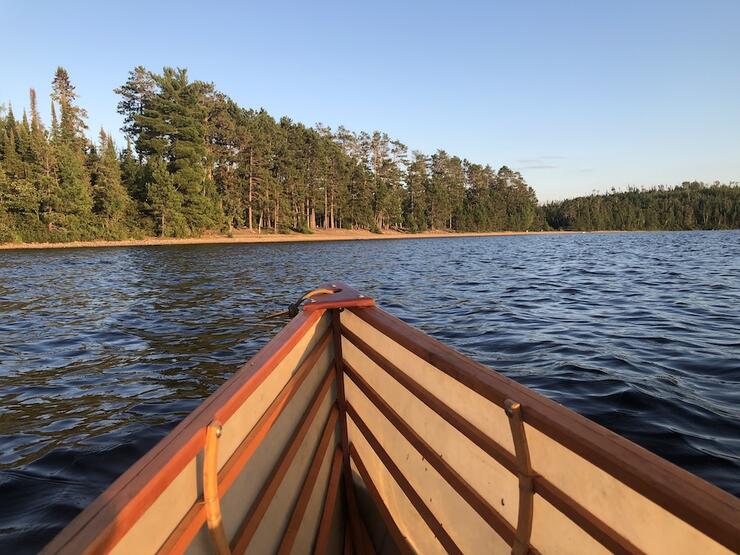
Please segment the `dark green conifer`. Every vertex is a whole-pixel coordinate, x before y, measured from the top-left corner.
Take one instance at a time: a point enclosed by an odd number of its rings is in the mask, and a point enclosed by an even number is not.
[[[94,198],[94,212],[104,220],[106,228],[110,230],[118,228],[127,212],[130,199],[121,181],[121,170],[112,138],[100,129],[99,156],[94,172],[94,184],[93,188]]]

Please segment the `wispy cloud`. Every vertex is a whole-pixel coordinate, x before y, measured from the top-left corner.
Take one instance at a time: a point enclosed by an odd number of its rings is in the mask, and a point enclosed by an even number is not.
[[[540,163],[529,163],[531,164],[518,165],[518,169],[523,170],[534,170],[553,169],[557,169],[558,166],[550,164]]]
[[[517,168],[521,170],[534,170],[557,169],[558,165],[553,162],[565,159],[565,156],[551,155],[546,155],[532,158],[528,158],[516,160]]]

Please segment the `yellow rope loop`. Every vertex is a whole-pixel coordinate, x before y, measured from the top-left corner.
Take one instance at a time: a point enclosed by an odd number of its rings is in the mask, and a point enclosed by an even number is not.
[[[298,301],[290,305],[288,310],[288,314],[290,317],[294,317],[298,314],[301,304],[306,300],[322,294],[332,294],[336,292],[336,289],[322,288],[318,288],[309,291],[305,293],[300,297]]]
[[[301,297],[295,302],[289,305],[288,309],[280,312],[273,313],[262,318],[264,320],[288,316],[292,318],[296,316],[300,309],[300,305],[306,300],[322,294],[332,294],[337,292],[337,289],[323,288],[318,288],[309,291],[301,295]]]

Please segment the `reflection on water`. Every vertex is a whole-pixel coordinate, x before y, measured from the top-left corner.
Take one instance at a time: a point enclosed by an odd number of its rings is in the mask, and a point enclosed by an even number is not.
[[[740,486],[740,231],[434,239],[372,242],[233,245],[0,252],[0,552],[34,552],[263,345],[284,323],[262,321],[260,316],[281,310],[304,290],[338,278],[373,296],[383,308],[457,349],[556,400],[737,495]]]

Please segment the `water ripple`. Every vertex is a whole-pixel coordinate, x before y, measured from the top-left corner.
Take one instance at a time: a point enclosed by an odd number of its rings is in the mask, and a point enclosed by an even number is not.
[[[375,297],[382,307],[429,334],[731,492],[740,495],[740,232],[694,232],[470,238],[370,242],[195,246],[0,252],[0,552],[35,552],[131,464],[160,439],[275,333],[283,323],[261,321],[261,316],[279,310],[307,288],[339,278]]]

